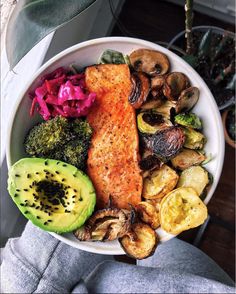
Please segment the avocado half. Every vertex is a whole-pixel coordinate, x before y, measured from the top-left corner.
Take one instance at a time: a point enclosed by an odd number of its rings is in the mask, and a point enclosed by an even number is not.
[[[8,181],[8,190],[13,200],[23,214],[37,226],[44,230],[59,233],[71,232],[83,225],[86,220],[90,217],[94,210],[96,202],[96,197],[95,190],[91,181],[87,175],[72,165],[56,160],[36,158],[24,158],[16,162],[10,169]]]

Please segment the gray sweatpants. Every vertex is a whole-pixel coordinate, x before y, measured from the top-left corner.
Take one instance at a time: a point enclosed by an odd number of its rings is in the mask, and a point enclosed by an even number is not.
[[[157,247],[156,253],[150,258],[137,262],[137,265],[130,265],[114,261],[113,257],[89,253],[71,247],[62,243],[47,233],[28,223],[21,237],[9,240],[3,252],[3,261],[1,267],[1,293],[235,293],[234,283],[224,271],[212,260],[198,249],[186,243],[175,238]]]

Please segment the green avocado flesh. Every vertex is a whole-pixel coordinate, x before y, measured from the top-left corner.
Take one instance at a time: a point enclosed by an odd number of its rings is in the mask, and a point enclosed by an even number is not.
[[[96,202],[96,195],[93,185],[88,176],[73,166],[64,162],[50,159],[32,158],[23,158],[14,164],[9,171],[8,186],[8,190],[13,200],[23,214],[37,226],[45,230],[60,233],[70,232],[82,226],[86,220],[90,217],[94,209]]]

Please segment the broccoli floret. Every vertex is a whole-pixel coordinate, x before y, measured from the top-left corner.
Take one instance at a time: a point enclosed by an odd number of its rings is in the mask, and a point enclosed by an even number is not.
[[[68,142],[71,138],[70,126],[67,119],[60,116],[54,118],[45,122],[43,122],[33,127],[29,132],[25,140],[25,147],[26,153],[32,156],[44,157],[53,152],[54,149],[59,147]]]
[[[80,119],[75,119],[72,123],[71,127],[72,131],[76,138],[81,140],[84,141],[89,141],[91,139],[92,133],[92,129],[88,122]]]
[[[89,146],[89,142],[87,140],[87,142],[79,140],[74,140],[68,143],[64,146],[63,159],[66,162],[73,165],[82,170],[84,170],[86,165],[87,155]]]
[[[178,124],[195,129],[201,129],[202,127],[202,123],[198,116],[196,114],[192,113],[181,113],[175,116],[175,122]]]
[[[26,138],[25,143],[25,149],[27,154],[34,156],[45,158],[60,160],[66,162],[75,166],[80,169],[85,169],[88,150],[92,134],[92,130],[88,122],[81,119],[70,120],[60,116],[58,116],[46,122],[44,122],[32,128]]]

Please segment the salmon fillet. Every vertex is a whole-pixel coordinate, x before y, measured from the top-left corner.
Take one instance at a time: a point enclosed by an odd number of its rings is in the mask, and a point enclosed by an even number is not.
[[[115,207],[130,209],[129,204],[135,205],[141,201],[142,185],[143,185],[141,173],[138,163],[139,161],[139,145],[135,111],[128,101],[128,97],[131,90],[130,74],[129,67],[124,64],[118,65],[106,64],[87,67],[85,74],[85,79],[88,90],[97,94],[97,98],[88,115],[87,119],[93,129],[93,134],[91,142],[91,146],[88,152],[88,174],[92,181],[96,190],[98,208],[103,208],[107,206],[110,196]]]

